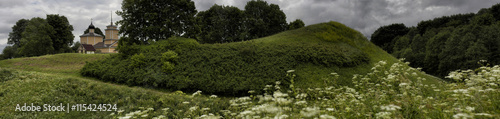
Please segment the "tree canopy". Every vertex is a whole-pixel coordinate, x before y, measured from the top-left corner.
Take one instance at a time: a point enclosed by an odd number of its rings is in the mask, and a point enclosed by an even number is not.
[[[286,16],[279,6],[275,4],[269,4],[265,1],[260,0],[254,1],[256,0],[248,1],[245,7],[246,20],[246,27],[248,27],[250,36],[251,39],[263,37],[281,32],[286,30],[288,26],[287,22],[286,21]]]
[[[71,48],[69,47],[73,44],[74,36],[72,33],[73,29],[74,31],[73,27],[69,22],[65,16],[63,16],[52,14],[54,15],[47,15],[46,21],[47,21],[50,26],[52,26],[55,33],[51,36],[50,36],[53,43],[52,47],[54,48],[55,52],[55,53],[59,53],[72,52]]]
[[[304,22],[302,20],[298,19],[297,19],[294,21],[289,23],[288,31],[289,30],[291,30],[301,28],[305,26]]]
[[[238,8],[233,6],[225,6],[215,5],[206,11],[202,11],[197,14],[197,19],[199,20],[199,24],[201,31],[198,37],[202,43],[222,43],[238,41],[243,41],[247,39],[247,31],[246,27],[242,27],[245,19],[244,12]]]
[[[139,43],[147,44],[148,41],[155,41],[164,40],[172,36],[182,36],[190,38],[194,37],[196,31],[195,24],[195,16],[197,12],[193,1],[189,0],[124,0],[122,3],[122,10],[116,13],[124,19],[117,22],[120,26],[120,33],[135,40],[142,41]]]
[[[409,30],[404,24],[400,23],[395,23],[397,24],[386,25],[388,26],[383,26],[378,29],[372,34],[371,38],[371,42],[380,47],[389,53],[392,53],[393,47],[393,39],[397,37],[397,36],[401,36],[407,33],[408,33]]]
[[[26,19],[21,19],[16,22],[16,23],[12,28],[12,32],[9,33],[8,44],[11,44],[17,46],[15,47],[20,47],[20,43],[22,36],[22,32],[24,32],[25,28],[26,27],[28,22],[30,21]]]
[[[394,28],[389,26],[399,26],[398,29],[404,29],[402,24],[379,27],[372,36],[372,42],[388,52],[399,58],[405,58],[411,62],[410,66],[417,67],[422,67],[425,72],[442,77],[446,75],[451,71],[459,69],[472,69],[482,66],[477,62],[481,60],[486,60],[491,64],[500,64],[500,51],[498,47],[500,46],[500,19],[500,3],[488,8],[481,9],[478,13],[462,14],[441,17],[430,20],[422,21],[415,27],[410,27],[408,33],[400,32],[392,32]]]
[[[21,46],[19,50],[19,54],[23,56],[31,57],[32,56],[38,56],[52,53],[55,51],[53,47],[53,43],[51,39],[51,35],[52,36],[57,32],[55,32],[53,27],[48,24],[46,20],[42,18],[36,17],[37,18],[32,18],[28,23],[24,32],[22,33]]]
[[[3,52],[5,55],[2,56],[5,58],[25,57],[34,56],[38,56],[48,54],[62,53],[73,52],[73,51],[70,47],[73,43],[74,37],[72,33],[73,29],[73,26],[69,24],[69,22],[65,16],[56,15],[52,15],[48,14],[46,19],[41,18],[37,17],[30,19],[22,19],[18,20],[12,28],[12,32],[9,33],[8,44],[12,44],[14,46],[9,46],[5,48]]]

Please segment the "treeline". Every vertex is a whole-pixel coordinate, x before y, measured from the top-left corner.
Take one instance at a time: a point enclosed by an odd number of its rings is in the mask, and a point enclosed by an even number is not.
[[[8,44],[13,46],[8,46],[1,52],[0,59],[6,59],[18,57],[25,57],[38,56],[42,55],[51,54],[73,52],[77,49],[71,47],[74,37],[72,33],[73,29],[73,25],[70,25],[66,17],[58,15],[52,14],[54,15],[47,15],[47,18],[45,19],[37,17],[30,19],[19,19],[16,23],[12,28],[12,32],[9,33]]]
[[[124,0],[122,4],[122,11],[116,12],[124,19],[117,22],[120,26],[120,31],[126,38],[122,39],[120,45],[123,46],[135,44],[149,44],[156,41],[165,40],[173,36],[178,36],[196,39],[201,43],[224,43],[242,41],[263,37],[278,33],[287,30],[304,27],[303,21],[299,19],[289,24],[286,20],[286,16],[277,4],[270,4],[265,1],[259,0],[248,1],[243,11],[238,8],[233,6],[223,6],[215,4],[209,10],[197,12],[194,3],[190,0],[173,0],[163,1],[141,0]],[[122,46],[121,50],[126,51]]]
[[[396,57],[403,58],[410,62],[412,67],[421,67],[427,73],[442,77],[447,75],[451,71],[459,69],[474,69],[483,65],[478,63],[481,60],[486,60],[491,64],[500,64],[500,4],[496,4],[490,8],[483,8],[477,13],[461,14],[441,17],[426,21],[422,21],[415,27],[407,27],[402,24],[392,24],[387,26],[383,26],[378,29],[372,34],[371,41],[372,42]]]

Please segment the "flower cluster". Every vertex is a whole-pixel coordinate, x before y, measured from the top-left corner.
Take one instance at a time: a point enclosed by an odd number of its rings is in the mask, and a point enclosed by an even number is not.
[[[273,85],[266,85],[264,91],[265,93],[261,95],[255,95],[255,91],[249,91],[250,96],[235,98],[229,100],[229,107],[225,108],[227,110],[218,110],[218,113],[210,113],[206,110],[214,111],[210,107],[194,106],[190,107],[186,112],[192,114],[187,117],[194,118],[275,118],[281,119],[290,118],[317,118],[324,119],[347,118],[443,118],[491,118],[500,116],[498,113],[500,101],[498,101],[500,94],[499,86],[500,82],[500,66],[486,67],[482,67],[475,70],[464,70],[452,72],[447,78],[455,80],[460,83],[450,83],[427,79],[432,77],[422,77],[424,73],[418,68],[410,68],[407,63],[389,63],[385,61],[380,61],[374,65],[370,73],[362,75],[354,75],[352,78],[352,86],[340,86],[312,87],[305,89],[296,88],[293,86],[287,89],[281,88],[281,82],[277,82]],[[339,77],[337,73],[331,73],[328,80],[338,80]],[[287,75],[293,82],[295,70],[289,70]],[[190,97],[194,97],[198,95],[203,96],[199,90]],[[207,99],[214,99],[219,98],[216,96],[207,96]],[[142,112],[133,112],[133,116],[144,113]],[[189,102],[184,105],[190,105]]]

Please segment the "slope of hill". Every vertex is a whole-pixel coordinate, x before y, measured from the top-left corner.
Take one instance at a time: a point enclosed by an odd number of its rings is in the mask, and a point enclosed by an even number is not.
[[[241,42],[222,44],[198,44],[194,39],[173,38],[155,43],[147,46],[129,46],[128,53],[134,55],[116,55],[104,60],[88,63],[81,71],[82,75],[94,77],[106,81],[159,89],[180,90],[191,92],[199,90],[212,94],[233,96],[238,95],[246,95],[249,90],[259,92],[266,86],[278,81],[287,86],[293,83],[297,87],[303,88],[322,87],[334,85],[345,86],[353,85],[351,81],[353,74],[367,74],[376,62],[385,61],[389,64],[395,63],[399,61],[368,41],[362,34],[337,22],[329,22],[308,26],[300,29],[283,32],[272,36]],[[331,72],[339,75],[338,79],[332,79]],[[431,78],[430,83],[440,80],[424,75],[424,77]],[[288,75],[287,71],[294,75]]]
[[[109,54],[88,54],[67,53],[63,54],[48,55],[37,57],[19,58],[4,60],[0,60],[0,118],[102,118],[115,118],[119,115],[140,110],[147,110],[145,107],[158,109],[148,113],[151,117],[158,116],[163,113],[170,113],[167,118],[189,117],[189,115],[183,112],[178,112],[178,110],[187,110],[194,105],[208,107],[214,110],[207,112],[214,113],[229,106],[226,98],[210,98],[207,96],[198,96],[194,97],[179,91],[175,92],[165,92],[137,87],[131,87],[102,82],[95,79],[81,76],[78,73],[85,63],[109,57]],[[62,103],[65,107],[68,104],[72,105],[81,104],[107,104],[116,105],[116,109],[112,109],[108,111],[102,111],[98,109],[92,112],[90,109],[77,111],[73,110],[68,112],[48,111],[44,108],[44,104],[51,105],[58,105]],[[27,107],[32,105],[42,107],[41,111],[22,111],[16,110],[17,105],[23,106],[26,102]],[[182,106],[176,106],[184,102],[193,102]],[[160,109],[171,108],[171,110],[162,110]],[[71,108],[65,108],[66,111]]]

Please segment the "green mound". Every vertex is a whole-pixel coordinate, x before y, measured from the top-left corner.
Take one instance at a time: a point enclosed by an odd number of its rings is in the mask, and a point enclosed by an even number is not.
[[[238,95],[246,95],[249,90],[253,90],[259,93],[264,87],[278,81],[287,86],[291,84],[304,88],[313,87],[320,87],[328,85],[352,85],[351,79],[353,74],[364,74],[369,72],[374,63],[383,60],[389,63],[399,62],[396,59],[371,43],[358,32],[337,22],[330,22],[313,25],[299,29],[284,32],[268,37],[241,42],[222,44],[199,44],[193,39],[175,37],[146,46],[128,46],[127,52],[132,55],[116,54],[106,59],[86,64],[81,71],[81,75],[93,77],[103,80],[130,85],[161,89],[191,91],[201,90],[206,93],[212,94],[233,96]],[[337,72],[341,77],[334,81],[323,80],[332,72]],[[290,70],[294,70],[295,77],[286,74]]]
[[[90,62],[103,59],[109,56],[109,54],[89,54],[67,53],[61,53],[63,54],[47,55],[36,57],[17,58],[13,59],[3,60],[0,61],[0,67],[9,68],[27,71],[33,71],[49,73],[66,74],[75,75],[79,75],[78,72],[85,64],[86,62]]]

